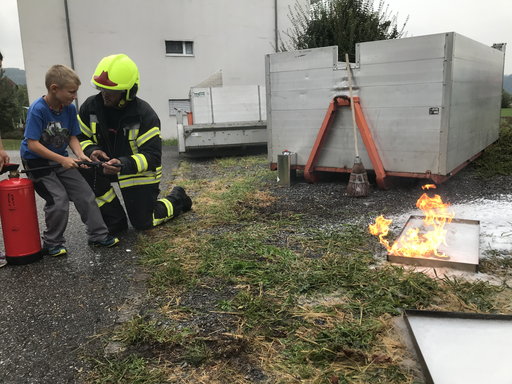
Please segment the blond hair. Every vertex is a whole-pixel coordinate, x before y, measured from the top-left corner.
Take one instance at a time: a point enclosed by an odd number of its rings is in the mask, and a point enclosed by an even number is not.
[[[53,65],[47,72],[45,76],[45,84],[47,89],[50,90],[51,85],[55,84],[59,87],[64,87],[71,83],[73,83],[80,87],[81,82],[79,77],[74,70],[64,65],[57,64],[59,65]]]

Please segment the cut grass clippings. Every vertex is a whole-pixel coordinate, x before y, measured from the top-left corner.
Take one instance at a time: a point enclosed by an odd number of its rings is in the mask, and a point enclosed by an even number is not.
[[[378,240],[371,236],[363,224],[348,224],[337,230],[326,231],[302,225],[300,221],[259,214],[275,199],[269,191],[269,183],[276,175],[268,169],[266,156],[252,156],[240,159],[220,159],[214,165],[216,175],[207,179],[187,179],[191,167],[183,163],[177,175],[180,182],[194,198],[193,215],[180,216],[170,224],[148,232],[138,245],[144,267],[151,275],[148,284],[157,308],[153,315],[135,316],[112,334],[111,339],[127,346],[128,356],[94,360],[95,369],[89,378],[91,383],[135,383],[140,377],[154,383],[151,373],[162,382],[219,383],[250,383],[245,367],[248,363],[265,383],[413,383],[414,375],[401,364],[408,352],[396,335],[394,322],[406,308],[487,313],[511,313],[510,305],[503,298],[511,289],[481,281],[470,282],[461,278],[433,278],[414,270],[385,263],[374,255]],[[181,305],[181,297],[200,289],[209,289],[212,294],[222,292],[228,286],[237,293],[217,300],[215,308],[194,309]],[[194,319],[208,318],[208,324],[222,324],[205,330],[195,324]],[[142,345],[152,351],[143,357],[136,353]]]

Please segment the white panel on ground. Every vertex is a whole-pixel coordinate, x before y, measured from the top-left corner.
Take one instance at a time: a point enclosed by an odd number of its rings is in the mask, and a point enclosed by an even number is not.
[[[415,316],[409,316],[408,321],[419,348],[418,353],[422,355],[434,384],[480,384],[484,383],[503,384],[512,384],[512,321],[458,318],[438,318]]]

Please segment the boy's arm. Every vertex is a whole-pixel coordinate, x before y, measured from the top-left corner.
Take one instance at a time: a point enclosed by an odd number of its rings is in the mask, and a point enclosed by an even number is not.
[[[77,168],[78,166],[76,160],[68,157],[62,156],[48,149],[44,146],[38,141],[33,139],[27,138],[28,148],[33,152],[39,156],[58,163],[62,165],[64,168],[69,169]]]
[[[69,142],[69,146],[79,161],[84,161],[91,162],[91,159],[85,155],[82,149],[80,142],[76,136],[71,136]]]

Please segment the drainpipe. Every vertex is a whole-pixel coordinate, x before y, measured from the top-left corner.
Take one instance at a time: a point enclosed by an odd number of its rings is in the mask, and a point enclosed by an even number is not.
[[[279,43],[278,36],[278,0],[274,0],[275,12],[275,47],[276,53],[279,52],[279,48],[278,43]]]
[[[65,11],[66,23],[68,39],[69,47],[70,61],[71,67],[74,71],[75,70],[74,61],[73,49],[72,44],[69,15],[68,8],[68,1],[64,0]],[[75,104],[78,108],[78,99],[75,100]]]

